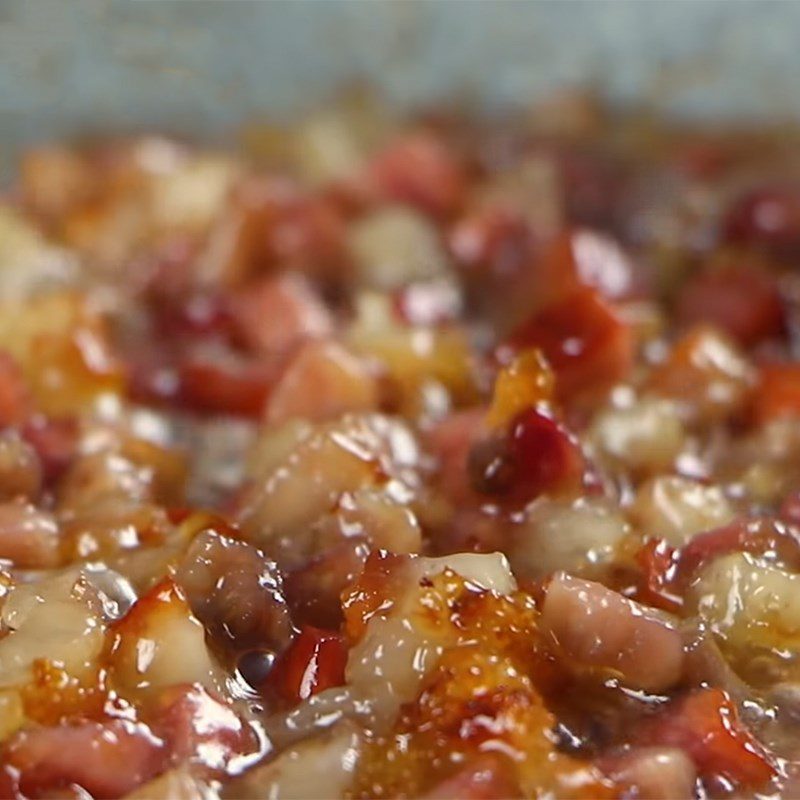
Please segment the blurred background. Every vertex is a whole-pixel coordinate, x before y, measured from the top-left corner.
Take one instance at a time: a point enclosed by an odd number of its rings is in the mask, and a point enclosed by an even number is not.
[[[489,110],[528,104],[558,87],[591,85],[617,103],[647,101],[672,114],[713,118],[796,117],[800,112],[797,78],[800,73],[800,4],[760,2],[597,2],[390,2],[351,0],[269,2],[86,0],[1,0],[0,5],[0,168],[7,172],[21,144],[84,132],[128,131],[154,127],[199,138],[218,138],[254,115],[284,117],[315,104],[355,81],[366,81],[399,107],[467,101]]]

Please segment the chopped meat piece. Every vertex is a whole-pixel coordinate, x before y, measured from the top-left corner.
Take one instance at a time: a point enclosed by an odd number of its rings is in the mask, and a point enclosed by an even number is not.
[[[336,343],[311,342],[301,348],[289,363],[274,387],[266,407],[266,418],[271,423],[279,424],[294,417],[302,418],[315,422],[334,419],[347,412],[363,412],[376,410],[379,402],[378,385],[367,364]]]
[[[0,504],[0,558],[7,559],[18,567],[26,569],[38,569],[51,568],[59,565],[61,561],[61,535],[57,521],[50,513],[40,510],[26,502],[20,500]]]
[[[518,328],[499,348],[498,354],[502,361],[521,348],[539,347],[555,371],[559,396],[565,401],[583,392],[605,389],[627,377],[633,365],[634,353],[634,342],[631,329],[605,300],[594,289],[581,289],[547,306]]]
[[[251,728],[231,707],[212,696],[202,687],[194,685],[178,685],[166,688],[147,710],[153,731],[163,740],[170,760],[177,764],[189,762],[201,765],[213,771],[223,771],[232,760],[256,751],[256,738]]]
[[[222,643],[237,649],[268,647],[279,649],[288,641],[291,629],[288,610],[282,594],[281,581],[276,565],[251,545],[227,537],[208,529],[195,537],[177,568],[176,577],[186,594],[193,611],[208,631]]]
[[[689,755],[702,777],[719,776],[728,780],[741,789],[761,787],[776,774],[776,768],[771,758],[746,729],[739,718],[735,707],[723,690],[708,688],[698,690],[677,701],[645,725],[639,736],[641,742],[682,748]]]
[[[86,722],[49,728],[33,728],[21,731],[5,746],[1,760],[18,774],[18,785],[24,795],[32,798],[51,796],[51,792],[66,789],[74,783],[95,798],[118,798],[156,775],[164,767],[164,745],[146,726],[121,720],[114,720],[106,723]]]
[[[290,272],[279,276],[267,278],[236,293],[230,300],[230,312],[235,330],[245,346],[259,353],[281,355],[303,339],[329,336],[333,328],[331,314],[308,282]]]
[[[634,688],[662,691],[675,685],[680,680],[683,661],[683,641],[680,633],[673,623],[595,582],[574,578],[558,572],[547,586],[542,612],[542,626],[578,665],[608,670],[610,674],[618,674],[622,682]]]

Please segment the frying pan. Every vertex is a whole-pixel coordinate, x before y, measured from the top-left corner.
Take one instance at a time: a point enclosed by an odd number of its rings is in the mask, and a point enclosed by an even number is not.
[[[359,79],[373,84],[381,95],[400,107],[461,99],[488,110],[526,104],[561,85],[593,85],[615,102],[646,100],[670,114],[725,118],[797,117],[800,112],[800,47],[800,3],[635,1],[631,2],[402,2],[345,0],[277,2],[79,0],[0,0],[0,174],[8,175],[18,149],[26,143],[86,132],[115,132],[155,128],[199,138],[220,138],[253,114],[284,116],[328,98],[338,88]]]

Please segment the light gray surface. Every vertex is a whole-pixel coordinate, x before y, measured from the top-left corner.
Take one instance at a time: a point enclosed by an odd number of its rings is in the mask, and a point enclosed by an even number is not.
[[[0,0],[0,140],[6,165],[21,142],[51,138],[87,129],[118,130],[155,126],[207,137],[221,134],[256,112],[284,114],[319,101],[355,77],[369,79],[396,104],[419,104],[442,98],[469,97],[489,108],[524,103],[559,85],[593,83],[620,101],[654,96],[669,112],[709,116],[800,115],[800,46],[800,3],[655,0],[550,2],[393,2],[345,0],[279,2],[79,0]]]

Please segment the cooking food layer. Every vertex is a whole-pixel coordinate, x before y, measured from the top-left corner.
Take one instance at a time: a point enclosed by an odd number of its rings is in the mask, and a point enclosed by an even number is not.
[[[310,798],[709,797],[796,796],[800,791],[800,141],[795,130],[687,128],[637,113],[610,112],[588,96],[566,94],[513,118],[484,119],[453,111],[400,120],[358,95],[288,126],[254,122],[235,149],[210,149],[150,136],[36,146],[21,160],[17,183],[0,201],[0,796],[11,798]]]

